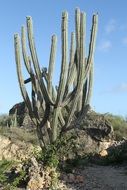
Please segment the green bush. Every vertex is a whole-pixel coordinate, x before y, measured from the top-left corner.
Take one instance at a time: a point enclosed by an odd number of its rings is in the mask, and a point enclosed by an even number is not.
[[[37,155],[35,155],[38,161],[43,161],[44,165],[47,166],[51,167],[52,169],[52,167],[57,168],[57,167],[59,163],[59,159],[57,150],[57,146],[55,145],[48,145],[47,148],[45,148],[41,151],[37,153],[34,153]]]
[[[3,184],[1,185],[5,188],[3,189],[10,190],[16,190],[18,186],[20,186],[27,177],[26,171],[22,169],[17,173],[14,173],[13,170],[15,169],[16,163],[17,162],[5,160],[1,160],[0,163],[0,184]]]
[[[116,139],[117,140],[121,140],[123,137],[127,138],[127,121],[124,117],[110,114],[107,114],[106,117],[111,123],[113,127]]]

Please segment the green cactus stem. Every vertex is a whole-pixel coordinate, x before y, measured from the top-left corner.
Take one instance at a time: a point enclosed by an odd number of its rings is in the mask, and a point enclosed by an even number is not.
[[[36,127],[39,141],[42,148],[47,145],[55,142],[57,138],[65,132],[75,127],[70,124],[75,118],[85,110],[85,114],[87,112],[88,104],[90,104],[90,100],[92,95],[93,81],[94,52],[96,39],[96,35],[98,22],[98,15],[93,15],[91,33],[89,46],[88,55],[86,55],[86,14],[82,12],[78,7],[75,12],[75,32],[71,32],[70,53],[69,55],[68,50],[68,14],[66,11],[62,13],[61,32],[61,41],[62,39],[61,48],[61,66],[59,82],[56,88],[53,84],[53,75],[55,63],[56,53],[57,39],[56,35],[53,35],[51,41],[51,48],[50,53],[49,64],[47,68],[40,66],[37,54],[33,32],[33,24],[31,16],[26,18],[27,31],[23,25],[21,31],[21,46],[24,64],[29,75],[29,78],[25,80],[23,78],[21,64],[20,51],[20,38],[18,34],[15,34],[14,38],[15,52],[15,56],[17,71],[18,79],[21,92],[25,103],[29,111],[29,114]],[[27,82],[31,84],[31,97],[27,91],[26,86]],[[28,39],[28,47],[30,51],[30,55],[28,55],[27,50],[27,37]]]

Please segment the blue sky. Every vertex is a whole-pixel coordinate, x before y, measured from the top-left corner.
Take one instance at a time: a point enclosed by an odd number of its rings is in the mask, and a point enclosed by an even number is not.
[[[92,101],[92,105],[95,110],[102,113],[111,112],[109,113],[124,115],[122,116],[127,116],[127,1],[125,0],[53,0],[42,0],[9,0],[11,1],[4,0],[0,0],[0,49],[0,113],[8,113],[9,109],[16,103],[22,101],[22,99],[19,88],[17,78],[14,53],[13,36],[16,32],[20,33],[21,25],[25,24],[26,18],[28,15],[32,16],[34,23],[34,31],[39,60],[41,65],[44,66],[48,65],[51,36],[54,33],[58,35],[57,61],[56,66],[55,79],[58,78],[60,63],[60,40],[61,40],[60,36],[61,14],[63,10],[67,10],[69,14],[69,37],[71,31],[74,31],[74,16],[75,8],[78,7],[87,14],[87,49],[88,47],[91,25],[92,14],[98,12],[99,16],[99,22],[95,55],[95,67],[94,88]]]

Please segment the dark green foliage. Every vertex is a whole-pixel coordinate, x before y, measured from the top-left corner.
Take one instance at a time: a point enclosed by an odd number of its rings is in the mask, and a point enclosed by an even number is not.
[[[7,176],[5,175],[6,171],[7,173],[9,169],[10,171],[11,167],[12,169],[13,163],[12,161],[11,161],[4,160],[0,161],[0,183],[3,183],[1,184],[6,183],[7,179]]]
[[[27,179],[27,175],[26,171],[22,169],[17,173],[15,173],[15,168],[17,164],[16,162],[12,161],[5,160],[1,160],[0,163],[0,182],[4,188],[6,190],[16,190],[18,186],[19,187],[22,187],[26,184],[24,184]]]
[[[45,148],[47,149],[44,149],[40,152],[38,153],[37,158],[38,160],[43,162],[45,166],[48,166],[52,168],[52,167],[57,168],[58,164],[59,164],[58,151],[56,146],[54,145],[50,145]]]

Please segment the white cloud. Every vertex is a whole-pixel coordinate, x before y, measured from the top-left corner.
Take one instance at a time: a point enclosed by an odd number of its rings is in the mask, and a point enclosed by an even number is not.
[[[127,45],[127,37],[125,37],[122,41],[124,45]]]
[[[119,87],[119,89],[118,90],[123,92],[127,92],[127,83],[122,83]]]
[[[113,19],[111,19],[105,27],[105,32],[108,34],[113,33],[111,32],[115,31],[116,27],[116,21]]]
[[[98,45],[98,49],[101,51],[108,51],[110,48],[111,50],[112,44],[110,40],[104,40]]]
[[[110,89],[103,92],[101,93],[104,94],[108,94],[106,93],[114,94],[121,93],[125,93],[126,92],[127,94],[127,83],[122,83],[118,85],[113,87]]]

